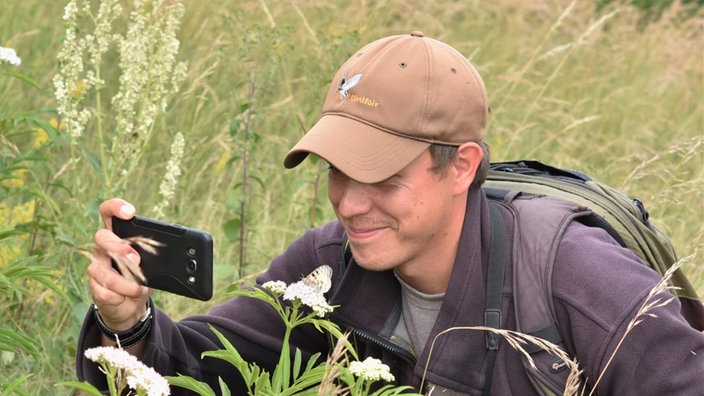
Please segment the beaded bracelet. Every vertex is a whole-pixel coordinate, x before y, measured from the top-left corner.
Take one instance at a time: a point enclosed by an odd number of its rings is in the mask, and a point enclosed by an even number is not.
[[[97,305],[93,304],[96,324],[105,336],[113,342],[117,342],[120,347],[124,349],[132,346],[143,340],[151,329],[153,320],[153,303],[150,297],[147,301],[147,309],[145,315],[133,326],[126,330],[120,331],[116,331],[108,327],[101,318]]]

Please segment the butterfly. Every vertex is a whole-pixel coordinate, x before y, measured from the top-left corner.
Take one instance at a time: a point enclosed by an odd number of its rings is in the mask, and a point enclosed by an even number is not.
[[[331,286],[332,268],[327,265],[321,265],[301,280],[304,284],[320,292],[321,293],[325,293],[330,290]]]
[[[362,76],[363,75],[359,73],[347,79],[346,74],[343,77],[337,89],[341,97],[341,98],[345,98],[349,96],[348,90],[355,86],[358,83]]]

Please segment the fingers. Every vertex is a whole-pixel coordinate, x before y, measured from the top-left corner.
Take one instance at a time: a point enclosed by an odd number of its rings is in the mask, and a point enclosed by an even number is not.
[[[106,303],[113,303],[120,299],[109,294],[114,293],[124,297],[139,298],[146,293],[145,288],[133,280],[124,277],[113,268],[111,258],[115,258],[120,262],[138,268],[140,263],[140,256],[129,244],[107,229],[101,229],[96,232],[94,239],[95,243],[93,258],[87,270],[91,283],[91,291],[95,297]]]
[[[94,257],[109,264],[109,260],[110,256],[117,256],[123,258],[136,265],[138,265],[140,261],[140,255],[131,247],[132,246],[109,230],[105,229],[100,229],[95,233],[94,240]]]
[[[100,259],[94,259],[87,269],[90,282],[90,289],[96,303],[115,305],[123,302],[125,298],[140,298],[149,294],[148,288],[122,276],[113,268],[110,263]]]
[[[111,229],[111,220],[113,216],[126,220],[130,219],[135,215],[136,211],[133,205],[122,199],[118,198],[115,198],[104,201],[100,206],[99,211],[105,225]]]

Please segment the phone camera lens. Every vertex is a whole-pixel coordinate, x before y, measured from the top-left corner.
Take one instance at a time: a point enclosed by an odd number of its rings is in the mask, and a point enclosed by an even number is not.
[[[194,257],[196,253],[196,249],[191,247],[187,249],[187,254],[192,257],[193,255]]]
[[[196,272],[197,268],[197,264],[196,260],[192,259],[188,259],[186,265],[186,270],[187,274],[192,274]]]

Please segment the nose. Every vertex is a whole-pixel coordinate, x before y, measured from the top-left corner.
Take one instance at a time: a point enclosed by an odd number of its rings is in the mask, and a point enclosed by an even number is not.
[[[345,180],[339,180],[335,182],[329,183],[329,198],[338,215],[344,217],[351,217],[368,213],[372,208],[372,199],[373,195],[372,186],[368,184],[358,182],[350,178],[345,178]]]

